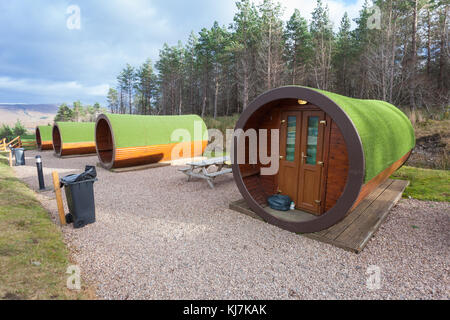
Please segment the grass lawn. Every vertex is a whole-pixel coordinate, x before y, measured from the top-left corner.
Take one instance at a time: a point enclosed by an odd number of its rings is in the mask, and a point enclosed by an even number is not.
[[[14,176],[12,170],[7,164],[7,158],[0,152],[0,286],[0,299],[82,299],[94,296],[85,287],[80,291],[69,291],[66,287],[67,276],[66,271],[70,263],[68,250],[62,239],[62,234],[59,228],[51,220],[48,213],[37,200],[34,193],[22,182]]]
[[[394,174],[392,178],[396,179],[409,180],[410,184],[405,191],[403,197],[410,197],[421,200],[437,201],[446,202],[450,202],[450,171],[446,170],[435,170],[404,166]]]

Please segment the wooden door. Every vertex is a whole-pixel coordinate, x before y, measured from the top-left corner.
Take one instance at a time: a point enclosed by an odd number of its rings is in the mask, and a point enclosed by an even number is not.
[[[290,112],[282,112],[281,116],[280,137],[280,156],[278,184],[278,192],[284,195],[289,195],[296,204],[298,189],[298,176],[300,160],[300,152],[299,148],[301,137],[301,111],[292,111]]]
[[[300,153],[300,160],[298,176],[297,198],[296,207],[303,210],[319,215],[323,210],[323,206],[321,202],[321,191],[323,164],[324,134],[326,126],[322,124],[325,119],[325,113],[318,111],[304,111],[302,115],[301,136],[299,151]]]

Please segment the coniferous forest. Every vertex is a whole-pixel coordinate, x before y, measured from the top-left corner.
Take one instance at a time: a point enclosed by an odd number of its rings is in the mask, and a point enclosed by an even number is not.
[[[309,22],[304,17],[309,13],[296,9],[288,21],[283,21],[283,7],[273,0],[265,0],[258,5],[249,0],[236,1],[236,13],[232,22],[224,27],[215,22],[211,27],[191,33],[185,43],[180,41],[175,45],[166,44],[161,48],[158,61],[147,60],[140,66],[126,65],[117,77],[117,82],[109,91],[107,99],[110,111],[116,113],[147,114],[181,114],[194,113],[206,117],[225,116],[240,113],[258,95],[270,89],[285,85],[303,85],[331,91],[352,97],[384,100],[411,112],[418,110],[429,115],[448,113],[450,84],[449,47],[449,2],[445,0],[381,0],[365,3],[352,29],[347,13],[343,16],[339,26],[333,26],[329,17],[329,8],[322,0],[318,0]]]

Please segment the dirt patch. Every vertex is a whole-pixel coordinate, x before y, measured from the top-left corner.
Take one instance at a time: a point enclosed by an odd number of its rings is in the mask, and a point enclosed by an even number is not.
[[[450,121],[446,120],[441,121],[427,120],[429,121],[419,123],[415,125],[416,141],[416,146],[407,164],[413,166],[425,168],[447,170],[450,166],[449,154],[450,152]]]
[[[16,293],[7,292],[2,298],[2,299],[7,300],[25,300],[26,298],[22,296],[15,294]]]
[[[442,138],[440,134],[434,134],[434,135],[422,137],[418,139],[417,140],[417,147],[419,147],[424,150],[428,150],[432,152],[436,153],[444,151],[447,144],[442,141]]]
[[[18,251],[13,248],[12,248],[9,246],[0,246],[0,256],[14,256],[17,252]]]

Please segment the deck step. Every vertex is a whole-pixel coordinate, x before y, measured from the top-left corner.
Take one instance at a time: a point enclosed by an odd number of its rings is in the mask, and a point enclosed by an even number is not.
[[[327,229],[319,232],[301,235],[303,236],[347,250],[356,253],[360,253],[385,220],[391,210],[401,198],[404,191],[409,184],[409,181],[387,179],[387,181],[382,184],[377,188],[368,196],[352,211],[341,221]],[[262,220],[257,214],[253,212],[244,199],[230,203],[230,209],[243,213],[257,219]]]

